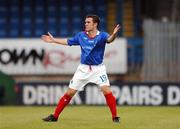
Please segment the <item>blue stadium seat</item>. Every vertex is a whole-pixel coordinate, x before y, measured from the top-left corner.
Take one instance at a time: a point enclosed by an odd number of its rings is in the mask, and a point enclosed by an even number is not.
[[[45,25],[46,27],[44,18],[40,17],[38,17],[34,19],[36,20],[34,21],[35,23],[34,22],[35,26],[34,36],[36,37],[40,37],[41,35],[46,33],[45,30]]]
[[[82,3],[83,0],[72,0],[73,5],[74,5]]]
[[[20,36],[19,31],[17,28],[11,28],[11,30],[9,32],[9,37],[14,38],[19,37]]]
[[[43,10],[45,10],[44,7],[45,6],[39,5],[35,7],[35,13],[36,17],[41,17],[41,18],[45,16],[46,14],[47,13]]]
[[[41,6],[42,4],[43,6],[44,1],[45,0],[35,0],[35,5]]]
[[[48,31],[49,31],[54,35],[56,36],[57,34],[56,30],[57,26],[57,23],[55,18],[49,18],[48,20],[48,24],[47,25]]]
[[[42,37],[40,36],[47,33],[47,31],[46,33],[44,27],[36,27],[34,34],[35,37]]]
[[[63,25],[67,26],[68,24],[68,17],[63,17],[59,19],[59,22],[60,26],[65,26]]]
[[[56,18],[51,18],[53,17],[49,18],[48,18],[47,22],[47,26],[50,27],[51,27],[55,28],[57,24],[57,22]]]
[[[69,37],[69,33],[65,28],[63,31],[63,28],[60,32],[60,37]]]
[[[26,17],[22,19],[22,26],[30,26],[32,23],[32,18],[30,17]]]
[[[25,37],[32,37],[32,31],[30,27],[25,27],[24,29],[23,27],[22,36]]]
[[[84,15],[91,14],[95,14],[96,12],[93,5],[86,5],[84,8]]]
[[[45,8],[43,5],[42,5],[37,5],[35,6],[35,10],[38,14],[38,12],[43,12],[46,13],[44,12]]]
[[[5,26],[7,22],[7,19],[5,18],[0,18],[0,28]]]
[[[68,6],[68,0],[60,0],[60,7],[67,6]]]
[[[7,36],[6,33],[7,28],[5,27],[7,27],[7,23],[5,18],[1,18],[0,21],[0,37],[3,38],[1,37],[6,37]]]
[[[69,13],[68,6],[64,6],[60,7],[60,11],[59,9],[60,13],[59,11],[61,17],[68,17],[69,14],[67,13]]]
[[[72,22],[73,23],[77,23],[77,24],[81,23],[82,20],[81,17],[73,17]]]
[[[73,36],[79,32],[83,30],[80,29],[73,29],[72,32],[72,36]]]
[[[0,38],[4,38],[7,37],[6,29],[0,29]]]
[[[33,25],[33,19],[30,17],[24,17],[22,20],[21,31],[22,29],[22,36],[25,37],[32,37],[33,35],[32,34],[33,28],[34,30]]]
[[[32,36],[33,22],[32,18],[28,17],[30,18],[23,18],[22,21],[22,36],[25,37],[31,37]]]
[[[23,6],[32,6],[32,0],[23,0],[22,4],[23,2]],[[35,1],[40,1],[38,0],[37,0]]]
[[[47,9],[48,17],[56,17],[57,14],[56,9],[54,6],[55,5],[51,6],[48,6],[48,11]]]
[[[42,17],[37,16],[36,18],[35,16],[34,23],[35,25],[40,26],[45,23],[45,19]]]
[[[33,8],[29,5],[24,5],[22,8],[22,12],[30,12],[32,9]]]
[[[95,13],[93,2],[93,1],[88,0],[84,0],[83,3],[84,11],[85,15],[89,13]]]
[[[101,24],[100,22],[100,30],[102,31],[106,31],[106,25],[107,27],[106,19],[103,17],[101,17],[100,20]]]
[[[41,35],[48,33],[46,32],[45,32],[44,28],[40,28],[38,29],[37,27],[34,33],[34,36],[37,37],[41,37]]]
[[[60,36],[61,37],[68,37],[69,35],[69,29],[68,22],[61,22],[59,26],[58,25],[58,29]]]
[[[69,22],[68,18],[62,18],[59,23],[58,31],[60,32],[60,36],[62,37],[66,37],[69,36],[69,29],[70,25],[69,27]]]
[[[32,8],[29,6],[23,6],[22,13],[22,15],[21,16],[25,18],[31,17],[32,15]]]
[[[76,32],[78,31],[76,30],[82,30],[82,25],[83,27],[82,20],[78,17],[76,17],[72,19],[72,29],[73,33]]]
[[[20,14],[18,6],[11,6],[10,9],[10,17],[12,18],[16,18],[20,16]]]
[[[57,10],[58,15],[57,13],[59,19],[60,16],[61,17],[68,17],[69,16],[68,12],[69,14],[69,10],[68,1],[66,0],[59,0],[59,3],[57,8],[58,12]]]
[[[71,11],[70,9],[71,13],[69,13],[69,17],[73,18],[72,19],[72,20],[77,17],[80,18],[81,18],[81,10],[82,12],[80,5],[77,4],[72,6],[72,10]]]
[[[99,5],[98,7],[97,5],[96,12],[97,10],[97,15],[102,16],[100,17],[105,17],[106,15],[106,7],[103,5]]]
[[[95,11],[94,8],[94,6],[92,5],[86,5],[84,9],[86,12],[91,12]]]
[[[9,36],[12,37],[19,37],[20,35],[19,31],[20,27],[20,22],[19,17],[11,17],[9,20]]]
[[[1,4],[0,7],[2,5],[3,6],[7,4],[7,0],[1,0]]]
[[[80,5],[76,4],[77,5],[73,5],[72,8],[72,12],[80,12],[81,10],[81,9]]]
[[[10,1],[10,5],[14,6],[18,6],[20,3],[20,1],[18,0],[10,0],[9,3]]]
[[[78,32],[83,31],[83,28],[81,22],[77,23],[72,23],[71,30],[71,34],[69,35],[73,36]]]
[[[103,5],[101,4],[108,2],[105,0],[95,0],[95,5],[98,5],[96,6],[101,5]]]
[[[8,13],[8,11],[7,7],[0,7],[0,18],[5,17],[7,17]]]
[[[50,32],[53,36],[57,36],[57,34],[56,27],[48,26],[48,32]]]

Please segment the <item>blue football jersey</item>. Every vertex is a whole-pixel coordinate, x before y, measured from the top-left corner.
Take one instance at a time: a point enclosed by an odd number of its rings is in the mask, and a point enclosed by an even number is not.
[[[98,31],[97,35],[95,37],[91,38],[88,36],[86,32],[81,32],[77,33],[74,37],[68,39],[68,45],[80,45],[81,49],[81,62],[82,64],[91,65],[97,65],[102,63],[103,61],[104,54],[105,48],[106,43],[109,36],[109,34],[105,32],[100,32]]]

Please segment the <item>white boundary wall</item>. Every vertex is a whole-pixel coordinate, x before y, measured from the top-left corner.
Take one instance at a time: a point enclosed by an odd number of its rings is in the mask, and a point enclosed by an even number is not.
[[[80,47],[74,46],[66,46],[55,44],[50,44],[46,43],[39,39],[1,39],[0,42],[0,71],[2,71],[7,74],[14,75],[35,75],[50,74],[48,75],[55,74],[73,74],[75,71],[80,61]],[[116,39],[113,44],[108,45],[107,43],[105,54],[105,58],[104,62],[107,68],[107,72],[113,74],[125,74],[127,71],[127,43],[126,39],[122,38],[118,39]]]

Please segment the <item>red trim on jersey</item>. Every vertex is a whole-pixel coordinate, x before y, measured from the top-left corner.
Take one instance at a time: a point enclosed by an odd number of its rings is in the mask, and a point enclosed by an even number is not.
[[[90,39],[94,39],[97,35],[97,33],[94,37],[90,37],[85,30],[84,32],[88,37]]]
[[[92,67],[93,66],[89,65],[89,70],[92,71]]]

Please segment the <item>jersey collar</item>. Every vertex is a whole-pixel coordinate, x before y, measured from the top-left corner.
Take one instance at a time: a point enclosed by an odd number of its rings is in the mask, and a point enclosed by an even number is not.
[[[91,37],[87,34],[89,33],[85,31],[85,33],[88,37],[88,38],[92,39],[96,37],[96,36],[100,34],[100,31],[98,30],[96,35],[93,37]]]

